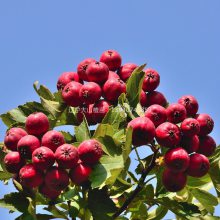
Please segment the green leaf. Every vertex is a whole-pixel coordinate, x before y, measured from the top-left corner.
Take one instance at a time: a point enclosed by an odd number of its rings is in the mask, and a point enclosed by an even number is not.
[[[113,136],[114,132],[114,129],[111,125],[107,124],[99,124],[99,125],[96,130],[93,136],[94,138],[103,137],[107,135],[109,136]]]
[[[43,98],[47,100],[55,100],[55,96],[51,93],[49,89],[43,85],[38,86],[40,85],[37,85],[40,83],[37,81],[35,82],[34,82],[33,86],[38,95]],[[39,88],[37,87],[39,86]]]
[[[4,148],[2,144],[0,146],[0,180],[4,181],[6,180],[10,180],[8,179],[12,178],[13,175],[6,170],[4,162],[4,158],[6,154],[4,151]]]
[[[210,183],[211,180],[209,175],[208,174],[200,178],[196,178],[188,176],[187,179],[187,186],[190,187],[194,188],[196,187],[200,187]]]
[[[78,142],[82,142],[86,140],[89,140],[90,138],[91,137],[89,128],[86,120],[84,116],[83,118],[83,122],[80,125],[75,127],[75,135]]]
[[[75,141],[74,136],[69,133],[71,132],[61,131],[60,131],[63,135],[66,143],[73,143]]]
[[[68,220],[67,213],[63,211],[62,211],[59,209],[54,205],[49,205],[49,206],[44,208],[44,210],[48,211],[48,212],[52,213],[52,214],[54,217]]]
[[[162,206],[159,206],[155,209],[149,212],[148,213],[148,218],[146,219],[153,220],[159,220],[164,219],[165,215],[167,214],[168,210],[167,208],[161,205]]]
[[[131,127],[127,129],[126,134],[126,141],[124,145],[122,147],[122,151],[124,162],[124,164],[127,160],[130,154],[132,147],[132,129]]]

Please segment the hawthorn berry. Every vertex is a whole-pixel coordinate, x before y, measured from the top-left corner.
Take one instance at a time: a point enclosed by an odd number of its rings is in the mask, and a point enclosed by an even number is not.
[[[92,58],[88,58],[80,62],[77,68],[77,72],[81,80],[88,81],[88,78],[86,74],[86,70],[87,70],[89,64],[93,62],[96,62],[96,60]]]
[[[190,95],[185,95],[181,97],[178,101],[178,103],[183,105],[186,109],[187,113],[187,116],[194,116],[197,112],[199,107],[198,102],[194,96]]]
[[[20,156],[19,152],[13,151],[6,154],[6,156],[4,158],[4,162],[6,170],[11,173],[15,173],[19,172],[20,168],[25,165],[25,160]]]
[[[157,71],[149,68],[145,70],[145,77],[143,82],[143,86],[142,88],[145,92],[149,92],[153,91],[159,86],[160,80],[160,76]]]

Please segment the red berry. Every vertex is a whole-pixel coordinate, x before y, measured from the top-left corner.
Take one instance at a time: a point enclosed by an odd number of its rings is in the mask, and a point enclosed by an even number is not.
[[[204,155],[208,157],[212,155],[215,151],[216,147],[216,143],[214,139],[210,136],[203,136],[199,138],[199,148],[197,152]]]
[[[212,131],[214,127],[214,122],[212,118],[207,114],[198,114],[197,116],[196,114],[196,119],[199,123],[200,127],[200,130],[199,135],[204,136],[212,132]]]
[[[132,142],[134,146],[140,146],[145,145],[151,142],[155,136],[155,127],[152,121],[149,119],[145,117],[139,117],[134,119],[128,123],[128,127],[130,127],[133,129],[132,138]]]
[[[35,166],[37,169],[41,170],[45,170],[52,166],[53,165],[55,161],[55,157],[53,151],[50,149],[46,147],[41,147],[34,150],[34,152],[32,154],[32,162]]]
[[[52,200],[56,199],[61,193],[61,191],[54,190],[49,187],[48,187],[44,184],[42,184],[39,188],[39,192],[44,196]]]
[[[100,123],[103,119],[109,110],[110,108],[110,103],[104,100],[102,100],[98,101],[98,102],[94,104],[92,112],[93,112],[93,121],[97,123]]]
[[[197,120],[193,118],[188,118],[184,120],[181,124],[181,132],[186,136],[191,137],[195,135],[199,134],[200,128],[200,126]]]
[[[108,50],[104,52],[103,52],[100,58],[100,61],[104,63],[108,66],[109,70],[114,71],[118,69],[121,65],[122,59],[120,55],[117,51],[113,50]]]
[[[147,107],[148,105],[147,98],[147,94],[142,90],[141,89],[140,98],[140,103],[142,107]]]
[[[25,127],[26,125],[26,129],[28,133],[28,134],[32,135],[39,136],[45,133],[49,130],[50,124],[49,126],[49,121],[47,117],[44,113],[40,112],[36,112],[31,114],[27,117]]]
[[[127,80],[131,75],[134,70],[138,67],[136,64],[130,63],[126,63],[128,64],[125,64],[119,68],[118,73],[120,77],[124,82],[127,81]]]
[[[148,106],[155,104],[162,105],[160,106],[166,107],[167,103],[167,101],[164,95],[161,93],[157,91],[151,91],[153,92],[149,92],[147,95],[148,102]]]
[[[57,148],[57,149],[55,153],[55,157],[57,162],[59,166],[65,169],[70,169],[76,166],[79,159],[79,157],[78,152],[76,147],[70,144],[64,144]]]
[[[180,144],[181,148],[182,147],[189,153],[197,152],[197,151],[199,147],[199,139],[197,135],[195,135],[191,137],[183,136],[182,136]]]
[[[84,141],[79,145],[78,150],[79,156],[81,161],[85,164],[90,165],[92,165],[97,164],[103,153],[101,144],[96,140],[94,139],[90,139],[92,140],[88,140]]]
[[[149,92],[153,91],[159,86],[160,80],[160,76],[157,71],[149,68],[150,69],[145,70],[145,77],[143,83],[143,87],[142,87],[145,92]]]
[[[79,108],[77,114],[77,119],[80,124],[83,120],[83,114],[85,115],[88,125],[95,125],[96,123],[94,119],[94,117],[93,108],[94,104],[91,104],[87,106],[86,105],[84,106]]]
[[[109,71],[109,74],[108,79],[114,78],[115,79],[120,79],[119,75],[116,73],[112,71]]]
[[[178,123],[183,121],[186,117],[186,110],[184,106],[180,104],[177,103],[169,105],[167,109],[166,108],[167,114],[167,118],[169,122],[177,124]]]
[[[178,101],[178,103],[183,105],[186,109],[188,117],[189,116],[194,116],[197,112],[199,107],[198,102],[195,97],[194,97],[190,95],[185,95],[181,97]]]
[[[87,78],[86,72],[88,65],[93,62],[96,62],[96,60],[92,58],[88,58],[79,63],[79,64],[77,68],[77,72],[80,78],[81,79],[85,81],[88,81],[88,76]]]
[[[15,173],[19,172],[20,168],[25,165],[25,160],[20,156],[19,152],[9,152],[4,158],[4,162],[6,170],[11,173]]]

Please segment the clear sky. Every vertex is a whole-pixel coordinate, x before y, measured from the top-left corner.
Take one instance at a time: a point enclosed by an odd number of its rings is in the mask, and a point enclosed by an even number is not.
[[[83,0],[79,1],[67,0],[63,1],[53,0],[46,0],[30,1],[26,0],[12,1],[6,1],[0,0],[0,74],[1,78],[0,95],[0,114],[30,100],[39,100],[32,88],[32,84],[35,80],[39,80],[41,84],[47,85],[51,90],[55,91],[57,78],[62,71],[76,70],[77,64],[83,59],[89,57],[99,58],[100,54],[107,49],[117,49],[123,57],[123,63],[132,62],[139,64],[147,62],[149,67],[157,69],[161,76],[161,84],[158,90],[163,92],[171,103],[176,102],[181,95],[192,94],[199,100],[200,106],[199,112],[209,113],[215,121],[215,128],[212,134],[216,141],[220,144],[220,120],[219,116],[220,110],[219,94],[220,72],[220,28],[219,24],[220,18],[220,0],[209,1],[205,0],[187,0],[183,1],[169,0],[157,0],[121,1],[117,0],[105,1],[98,0],[90,1]],[[7,210],[0,209],[2,219],[13,220],[15,215],[9,215]],[[0,139],[3,139],[6,127],[0,121]],[[0,197],[12,188],[3,187],[1,183]]]

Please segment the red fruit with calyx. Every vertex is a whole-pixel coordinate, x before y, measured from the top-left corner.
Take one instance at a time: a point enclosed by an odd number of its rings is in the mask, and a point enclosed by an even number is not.
[[[196,119],[192,118],[186,118],[181,124],[180,128],[182,133],[186,136],[189,137],[191,137],[195,135],[199,134],[200,128],[199,122]]]
[[[140,103],[142,107],[147,107],[148,106],[147,95],[143,90],[141,90],[140,97]]]
[[[52,200],[56,199],[61,193],[61,191],[54,190],[49,187],[45,184],[42,184],[39,188],[39,192],[45,197]]]
[[[143,82],[143,86],[142,88],[145,92],[149,92],[153,91],[159,86],[160,82],[160,76],[157,71],[149,68],[145,70],[145,77]]]
[[[116,73],[112,71],[109,71],[108,79],[112,79],[112,78],[116,79],[120,79],[119,75]]]
[[[178,145],[180,141],[181,137],[179,128],[176,125],[169,122],[164,122],[156,128],[156,139],[159,145],[166,147],[173,147]]]
[[[199,136],[195,135],[191,137],[188,137],[183,135],[181,138],[180,145],[182,147],[189,153],[193,153],[198,151],[199,146],[199,142],[200,142],[198,137]]]
[[[186,109],[187,113],[187,116],[194,116],[197,112],[199,107],[198,102],[194,96],[190,95],[185,95],[181,97],[178,101],[178,103],[183,105]]]
[[[48,131],[50,126],[49,123],[48,117],[43,113],[41,112],[37,112],[29,115],[26,120],[25,126],[28,133],[28,134],[38,136],[42,135]]]
[[[94,104],[92,112],[93,112],[93,118],[94,122],[99,123],[101,122],[109,110],[110,109],[110,105],[111,105],[108,101],[102,100],[98,101],[98,102]]]
[[[20,156],[19,152],[9,152],[4,158],[4,164],[7,171],[11,173],[15,173],[19,172],[20,168],[25,165],[25,160]]]
[[[32,157],[32,153],[33,153],[35,149],[39,148],[41,144],[40,143],[39,139],[36,137],[32,135],[25,135],[27,136],[22,137],[19,141],[17,145],[17,149],[20,154],[22,158],[29,159],[33,158]]]
[[[28,135],[26,131],[24,129],[20,128],[13,128],[9,129],[6,133],[6,135],[4,139],[4,144],[7,148],[8,149],[12,151],[17,151],[17,144],[20,139],[25,136]]]
[[[169,122],[177,124],[178,123],[182,122],[186,117],[187,113],[185,107],[183,105],[176,103],[169,105],[167,109],[166,108],[167,114],[167,118]]]
[[[152,141],[154,139],[155,135],[155,127],[152,121],[149,119],[145,117],[137,117],[128,123],[128,128],[131,127],[133,131],[132,134],[132,142],[134,146],[139,146],[146,145]]]
[[[162,106],[165,107],[166,107],[167,103],[167,101],[164,95],[161,93],[157,91],[154,91],[147,93],[148,105],[149,106],[154,105],[152,104],[157,104]]]
[[[204,155],[208,157],[212,155],[215,151],[216,147],[216,143],[214,139],[210,136],[201,136],[199,139],[199,147],[197,152]]]
[[[85,81],[88,81],[88,76],[87,78],[86,71],[87,69],[89,64],[93,62],[96,62],[96,60],[92,58],[88,58],[80,62],[77,68],[77,72],[80,78],[81,79]]]
[[[197,116],[196,114],[196,119],[199,123],[200,127],[200,131],[199,134],[200,136],[204,136],[212,132],[212,131],[214,127],[214,122],[212,118],[211,119],[210,115],[206,114],[198,114]]]
[[[57,84],[57,89],[59,90],[63,90],[63,89],[69,82],[74,81],[82,83],[82,81],[79,77],[78,73],[74,72],[65,72],[61,74],[58,79]]]
[[[86,74],[88,78],[88,81],[93,82],[97,82],[95,83],[101,84],[105,82],[108,78],[109,73],[109,69],[107,65],[105,63],[99,62],[93,62],[89,64],[86,71]]]
[[[145,117],[149,118],[154,124],[155,126],[156,127],[165,122],[166,122],[167,118],[166,109],[163,107],[159,105],[155,104],[147,108],[147,110],[145,112]]]
[[[187,152],[187,151],[180,147],[176,147],[178,148],[171,149],[167,151],[164,157],[164,160],[167,167],[168,168],[172,171],[175,172],[183,172],[188,168],[189,164],[190,158]]]
[[[85,115],[88,125],[95,125],[96,123],[94,119],[94,117],[93,108],[94,104],[89,104],[91,105],[84,105],[78,109],[77,115],[77,119],[80,124],[83,120],[83,114]]]
[[[55,130],[51,130],[44,134],[44,136],[42,138],[41,143],[42,141],[42,146],[44,146],[50,149],[54,152],[55,152],[57,148],[65,143],[65,141],[64,137],[62,133]]]
[[[114,71],[118,69],[121,65],[122,59],[120,55],[117,51],[113,50],[108,50],[103,52],[100,58],[100,62],[102,62],[106,64],[108,66],[109,70]]]
[[[96,83],[92,82],[89,82],[85,84],[81,87],[79,94],[80,98],[81,99],[83,103],[88,104],[92,104],[98,101],[100,98],[102,94],[102,90],[100,86]]]
[[[128,64],[125,64],[119,68],[118,73],[118,74],[120,77],[124,82],[127,81],[127,80],[131,75],[134,70],[138,67],[136,64],[130,63],[126,63]]]
[[[92,165],[97,164],[103,153],[102,147],[100,143],[100,142],[94,139],[90,139],[92,140],[87,140],[82,142],[79,146],[78,149],[79,157],[82,162],[87,165]]]
[[[19,173],[20,183],[24,186],[30,188],[35,188],[39,186],[43,183],[43,174],[32,164],[28,164],[26,165],[20,169]]]
[[[177,173],[170,171],[172,170],[166,169],[165,169],[162,176],[162,182],[164,186],[168,191],[173,192],[177,192],[181,190],[185,187],[187,182],[187,178],[186,174],[182,172]]]
[[[73,82],[68,83],[64,88],[62,91],[62,97],[65,103],[70,106],[75,107],[80,106],[82,103],[82,101],[79,94],[80,90],[82,86],[82,84],[77,82],[71,81]]]
[[[57,149],[55,153],[56,162],[57,162],[59,167],[61,167],[65,169],[70,169],[76,166],[79,159],[79,157],[78,152],[76,147],[70,144],[64,144],[57,148]]]
[[[45,179],[44,181],[47,187],[53,190],[60,191],[64,190],[69,184],[69,179],[67,171],[65,169],[58,167],[53,167],[49,169],[48,169],[45,175]]]
[[[32,154],[32,162],[35,166],[37,169],[42,170],[42,171],[47,169],[51,167],[55,162],[55,158],[54,154],[52,150],[46,147],[42,147],[36,149]]]
[[[123,93],[126,93],[126,85],[122,80],[118,79],[108,79],[103,86],[103,95],[105,99],[112,102],[116,102],[117,101],[119,96]]]
[[[195,177],[201,177],[207,174],[210,167],[210,165],[209,161],[207,157],[201,154],[196,153],[191,155],[190,156],[190,161],[189,166],[187,170],[187,174],[190,176]]]
[[[79,185],[83,183],[88,180],[90,175],[92,171],[91,167],[88,166],[81,163],[79,163],[76,167],[70,170],[69,176],[71,180],[74,184]]]

